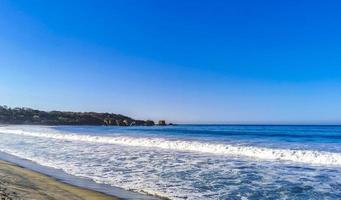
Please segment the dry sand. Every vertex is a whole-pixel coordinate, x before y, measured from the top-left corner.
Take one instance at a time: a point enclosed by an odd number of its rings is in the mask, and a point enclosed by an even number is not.
[[[52,178],[44,175],[15,165],[4,161],[0,161],[0,200],[14,200],[20,199],[24,200],[28,199],[33,200],[108,200],[112,200],[119,199],[114,197],[90,190],[82,188],[59,182]]]

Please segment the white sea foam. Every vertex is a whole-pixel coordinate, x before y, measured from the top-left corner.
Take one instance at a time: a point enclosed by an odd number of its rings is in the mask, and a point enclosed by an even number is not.
[[[34,129],[6,127],[0,127],[0,133],[9,134],[13,134],[27,136],[56,139],[60,140],[85,142],[122,145],[131,146],[153,148],[157,148],[176,151],[190,151],[202,153],[207,153],[231,156],[242,156],[264,160],[279,160],[288,161],[311,164],[324,165],[341,166],[341,153],[330,152],[311,150],[276,149],[262,147],[248,146],[240,146],[228,144],[181,140],[173,140],[162,138],[115,136],[103,136],[85,135],[59,132],[48,128]]]
[[[338,189],[340,181],[339,153],[334,153],[322,151],[312,151],[309,146],[304,150],[294,150],[282,145],[282,149],[275,149],[229,143],[216,139],[196,140],[192,137],[181,136],[176,138],[166,133],[152,135],[146,131],[134,132],[134,129],[130,129],[94,127],[57,127],[35,126],[9,126],[0,128],[0,151],[33,161],[38,164],[62,170],[67,173],[76,176],[90,179],[98,183],[110,185],[137,192],[153,194],[170,198],[176,200],[197,200],[205,199],[209,200],[241,198],[258,199],[291,199],[297,197],[297,188],[304,190],[307,198],[311,198],[310,194],[319,199],[339,199],[341,195]],[[300,165],[294,162],[257,162],[261,159],[290,160],[301,162],[314,163],[304,157],[319,161],[319,166],[309,165]],[[247,156],[254,159],[244,159],[238,156]],[[125,132],[118,133],[121,129]],[[332,170],[328,165],[333,165]]]

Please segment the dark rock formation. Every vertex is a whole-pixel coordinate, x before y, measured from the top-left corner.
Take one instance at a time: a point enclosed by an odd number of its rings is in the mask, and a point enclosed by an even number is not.
[[[166,121],[164,120],[159,120],[158,125],[161,126],[166,126]]]
[[[145,126],[154,126],[155,125],[154,121],[150,120],[146,120],[145,122]]]
[[[145,121],[141,120],[136,120],[131,123],[135,126],[145,126]]]

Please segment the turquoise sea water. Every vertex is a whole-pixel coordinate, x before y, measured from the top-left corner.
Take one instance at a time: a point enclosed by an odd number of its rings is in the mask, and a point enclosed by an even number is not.
[[[0,127],[0,150],[6,153],[35,162],[40,165],[60,169],[71,175],[89,179],[96,182],[142,193],[147,193],[177,199],[341,199],[341,126],[258,126],[204,125],[181,125],[162,127],[116,127],[62,126],[55,127],[39,126],[8,126]]]

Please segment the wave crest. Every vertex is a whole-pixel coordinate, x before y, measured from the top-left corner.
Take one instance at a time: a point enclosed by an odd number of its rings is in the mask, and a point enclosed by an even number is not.
[[[189,151],[225,155],[242,156],[264,160],[279,160],[288,161],[311,164],[324,165],[341,166],[341,153],[337,153],[321,151],[303,150],[281,149],[274,149],[262,147],[246,146],[240,146],[225,144],[203,142],[180,140],[172,140],[161,138],[145,138],[122,136],[98,136],[74,134],[65,134],[58,132],[49,132],[45,130],[46,132],[19,129],[8,129],[4,127],[0,127],[0,133],[5,134],[12,134],[44,138],[48,138],[62,140],[87,142],[94,143],[113,144],[129,146],[156,148],[179,151]]]

